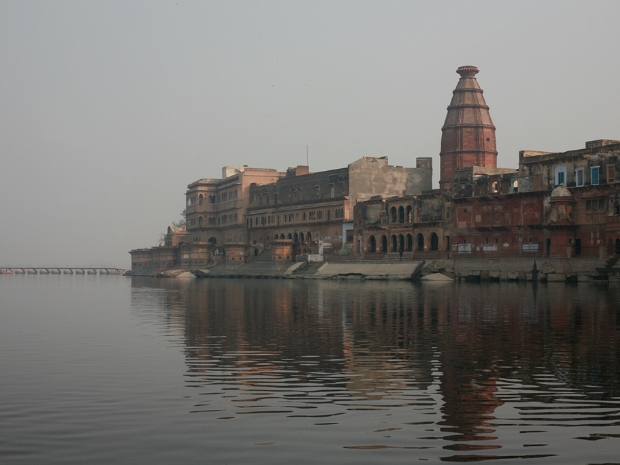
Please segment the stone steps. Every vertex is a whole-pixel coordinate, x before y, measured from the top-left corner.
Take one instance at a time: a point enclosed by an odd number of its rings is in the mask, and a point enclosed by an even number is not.
[[[304,266],[297,270],[293,273],[293,276],[310,276],[315,274],[320,267],[324,265],[324,262],[309,262],[304,265]]]

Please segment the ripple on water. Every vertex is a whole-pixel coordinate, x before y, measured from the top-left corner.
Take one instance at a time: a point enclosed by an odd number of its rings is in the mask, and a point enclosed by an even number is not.
[[[554,289],[501,283],[493,286],[461,284],[442,289],[398,283],[261,282],[242,280],[198,280],[184,284],[138,279],[104,293],[91,288],[50,295],[49,290],[33,288],[5,301],[19,310],[3,315],[0,338],[3,362],[0,447],[12,463],[44,463],[44,455],[59,463],[129,463],[137,457],[152,463],[170,463],[182,456],[189,463],[209,458],[212,463],[371,463],[396,464],[415,460],[460,462],[529,460],[532,464],[555,456],[564,463],[612,463],[620,443],[620,408],[618,291],[579,286]]]

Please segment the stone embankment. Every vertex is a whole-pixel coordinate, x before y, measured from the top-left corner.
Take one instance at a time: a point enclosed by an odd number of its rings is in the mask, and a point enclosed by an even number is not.
[[[351,261],[344,263],[337,262],[313,263],[300,262],[292,264],[280,262],[276,263],[250,263],[242,265],[221,265],[204,270],[197,270],[193,272],[197,277],[206,278],[224,278],[228,277],[241,278],[273,278],[296,279],[327,279],[412,280],[420,272],[424,265],[424,261],[388,262],[377,262]]]
[[[145,275],[161,277],[235,278],[274,279],[328,279],[371,280],[408,280],[439,281],[464,280],[566,282],[608,281],[620,283],[620,267],[616,267],[616,262],[603,262],[597,259],[573,259],[537,258],[533,259],[443,259],[439,260],[367,261],[357,260],[317,263],[300,262],[299,263],[256,261],[245,264],[221,264],[207,268],[189,272],[181,270],[154,271]]]
[[[515,258],[511,259],[469,259],[453,260],[455,279],[476,280],[494,280],[507,281],[511,280],[526,281],[553,282],[607,280],[613,278],[614,268],[605,268],[605,263],[601,263],[601,260],[594,258],[547,258],[525,259]]]

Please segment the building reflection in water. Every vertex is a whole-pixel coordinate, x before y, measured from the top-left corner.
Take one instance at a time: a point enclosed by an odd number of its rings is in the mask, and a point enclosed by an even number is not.
[[[236,391],[235,409],[269,409],[295,416],[301,408],[316,409],[324,416],[339,415],[362,409],[389,409],[395,412],[400,408],[420,424],[429,423],[413,417],[419,413],[431,418],[434,433],[418,434],[417,441],[436,440],[448,441],[443,448],[457,453],[502,448],[497,442],[500,426],[510,420],[527,426],[584,420],[596,409],[610,406],[596,403],[569,419],[560,411],[531,411],[526,403],[552,404],[558,400],[609,401],[618,396],[619,348],[618,291],[607,287],[557,284],[539,285],[510,283],[421,285],[408,283],[269,280],[157,280],[133,278],[133,292],[146,318],[159,318],[180,333],[188,367],[188,385],[203,389],[217,385]],[[498,418],[498,410],[508,402],[519,414],[519,419]],[[598,421],[606,421],[603,413],[596,413]],[[144,304],[146,296],[153,304]]]

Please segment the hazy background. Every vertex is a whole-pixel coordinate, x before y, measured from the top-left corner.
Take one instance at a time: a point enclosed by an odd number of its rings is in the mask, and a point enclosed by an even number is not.
[[[392,165],[414,166],[417,156],[433,156],[434,187],[438,187],[441,127],[458,77],[454,70],[461,65],[475,65],[497,130],[498,166],[517,167],[519,149],[562,151],[584,147],[585,141],[603,138],[620,139],[620,2],[547,1],[520,2],[452,1],[412,2],[313,1],[309,2],[69,1],[34,2],[0,0],[0,265],[112,265],[130,268],[129,249],[156,245],[160,233],[184,210],[184,193],[188,183],[204,177],[220,177],[223,164],[285,169],[306,162],[306,144],[312,172],[342,167],[362,156],[388,156]]]

